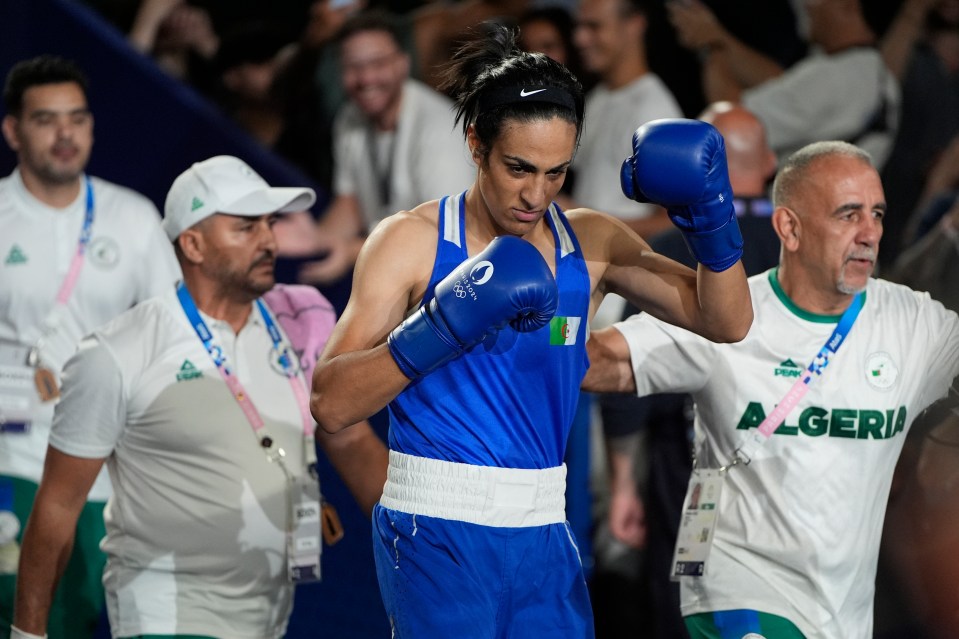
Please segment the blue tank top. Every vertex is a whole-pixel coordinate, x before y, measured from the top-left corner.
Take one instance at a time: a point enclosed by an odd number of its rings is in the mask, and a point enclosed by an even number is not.
[[[563,463],[567,438],[578,402],[580,384],[588,366],[585,345],[591,284],[583,255],[568,220],[554,202],[545,217],[556,243],[556,278],[559,294],[558,309],[550,324],[532,332],[521,333],[507,327],[448,364],[412,383],[390,403],[389,448],[406,454],[469,464],[514,468],[550,468]],[[431,302],[435,286],[468,256],[465,235],[465,194],[444,197],[439,204],[439,233],[437,253],[423,304]]]

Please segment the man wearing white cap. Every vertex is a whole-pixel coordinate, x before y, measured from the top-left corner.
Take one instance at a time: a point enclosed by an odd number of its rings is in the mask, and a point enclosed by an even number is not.
[[[108,557],[104,578],[111,628],[114,637],[185,637],[282,638],[292,606],[294,584],[319,579],[321,505],[315,471],[314,425],[306,403],[308,388],[300,357],[279,316],[262,297],[274,288],[275,241],[271,227],[278,214],[308,209],[316,198],[309,188],[273,188],[237,157],[219,156],[195,164],[175,180],[167,196],[163,226],[173,244],[185,278],[175,289],[134,307],[84,340],[64,371],[63,398],[55,414],[44,476],[24,538],[17,592],[14,639],[44,635],[51,594],[71,543],[74,520],[102,463],[107,462],[115,493],[105,512],[107,535],[102,546]],[[317,292],[314,323],[328,334],[333,322],[333,311]],[[369,508],[377,498],[382,481],[359,499]],[[367,424],[361,435],[374,437]]]

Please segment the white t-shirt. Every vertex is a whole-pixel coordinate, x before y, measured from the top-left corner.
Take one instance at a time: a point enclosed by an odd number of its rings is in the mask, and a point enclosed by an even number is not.
[[[774,435],[761,447],[748,466],[737,466],[726,472],[718,522],[704,578],[682,578],[682,611],[684,615],[731,609],[753,609],[785,617],[795,623],[809,639],[864,639],[872,637],[874,584],[881,532],[894,467],[911,423],[931,403],[944,395],[959,371],[959,317],[925,294],[875,278],[868,283],[865,305],[846,339],[823,373]],[[616,325],[628,341],[639,396],[662,392],[691,392],[695,401],[696,456],[698,467],[717,468],[728,463],[749,428],[756,427],[784,396],[832,332],[838,319],[808,314],[791,303],[777,283],[774,270],[749,278],[755,320],[746,338],[738,344],[717,344],[643,314]]]
[[[138,305],[86,338],[64,369],[64,396],[57,409],[50,439],[51,446],[70,455],[87,458],[106,457],[115,491],[104,511],[107,535],[101,546],[108,556],[104,577],[111,628],[116,636],[151,634],[192,634],[245,639],[282,638],[292,605],[293,587],[287,578],[286,535],[288,495],[284,472],[277,463],[268,461],[250,425],[186,317],[172,288],[168,293]],[[302,415],[259,311],[254,307],[245,326],[236,336],[228,324],[202,316],[277,443],[286,452],[284,464],[294,477],[302,476],[305,470]]]
[[[586,95],[585,116],[580,145],[573,162],[576,175],[572,195],[577,204],[607,213],[623,219],[640,219],[650,216],[655,208],[651,205],[638,203],[625,197],[620,187],[620,174],[623,161],[632,154],[632,135],[638,127],[654,119],[683,117],[682,112],[674,97],[659,77],[652,73],[647,73],[626,86],[613,90],[599,84]]]
[[[56,329],[41,345],[41,361],[57,375],[80,341],[90,331],[138,303],[165,290],[170,290],[181,274],[170,242],[161,229],[159,213],[150,201],[134,191],[93,177],[94,215],[92,234],[80,275]],[[76,201],[59,210],[38,201],[25,187],[18,170],[0,181],[0,338],[32,346],[38,342],[75,253],[86,210],[86,188],[83,179]],[[40,404],[28,434],[0,434],[0,473],[40,482],[54,403]],[[89,495],[92,501],[105,501],[109,494],[109,479],[103,474]]]
[[[765,126],[769,143],[781,161],[804,145],[817,141],[838,139],[851,142],[869,152],[875,165],[881,169],[890,154],[898,127],[901,100],[899,83],[888,70],[878,50],[872,47],[856,47],[831,55],[816,53],[797,63],[780,76],[743,92],[742,103],[757,115]],[[884,118],[880,126],[883,130],[860,136],[879,111],[881,103],[885,104]]]
[[[334,194],[339,195],[352,195],[358,198],[368,231],[384,218],[401,210],[408,210],[424,202],[469,188],[475,178],[476,168],[470,157],[461,130],[454,125],[453,102],[419,81],[409,79],[404,84],[397,130],[390,134],[374,134],[368,120],[353,103],[346,103],[338,113],[334,123]],[[383,186],[379,179],[389,176],[389,199],[385,204],[381,202]],[[390,150],[389,158],[382,157]]]

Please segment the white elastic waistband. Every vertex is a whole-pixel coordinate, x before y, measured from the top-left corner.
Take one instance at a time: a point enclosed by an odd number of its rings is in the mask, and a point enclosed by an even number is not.
[[[383,507],[409,513],[498,527],[529,527],[565,522],[566,465],[545,469],[511,469],[450,462],[408,455],[390,450],[388,476],[380,502]]]

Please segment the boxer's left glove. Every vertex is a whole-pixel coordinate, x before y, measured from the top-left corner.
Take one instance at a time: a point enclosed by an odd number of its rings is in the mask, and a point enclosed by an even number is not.
[[[688,247],[696,260],[714,271],[723,271],[735,264],[742,256],[743,241],[735,213],[732,190],[729,181],[724,142],[721,135],[712,125],[698,120],[663,119],[649,122],[637,129],[632,138],[633,154],[624,161],[621,173],[621,184],[625,196],[640,202],[652,202],[665,206],[672,221],[683,233]]]
[[[538,249],[524,240],[510,236],[496,237],[480,254],[464,261],[435,287],[434,298],[392,331],[387,340],[390,352],[402,372],[411,379],[416,379],[442,366],[509,324],[516,330],[524,332],[536,330],[549,322],[557,309],[558,293],[554,277]]]

